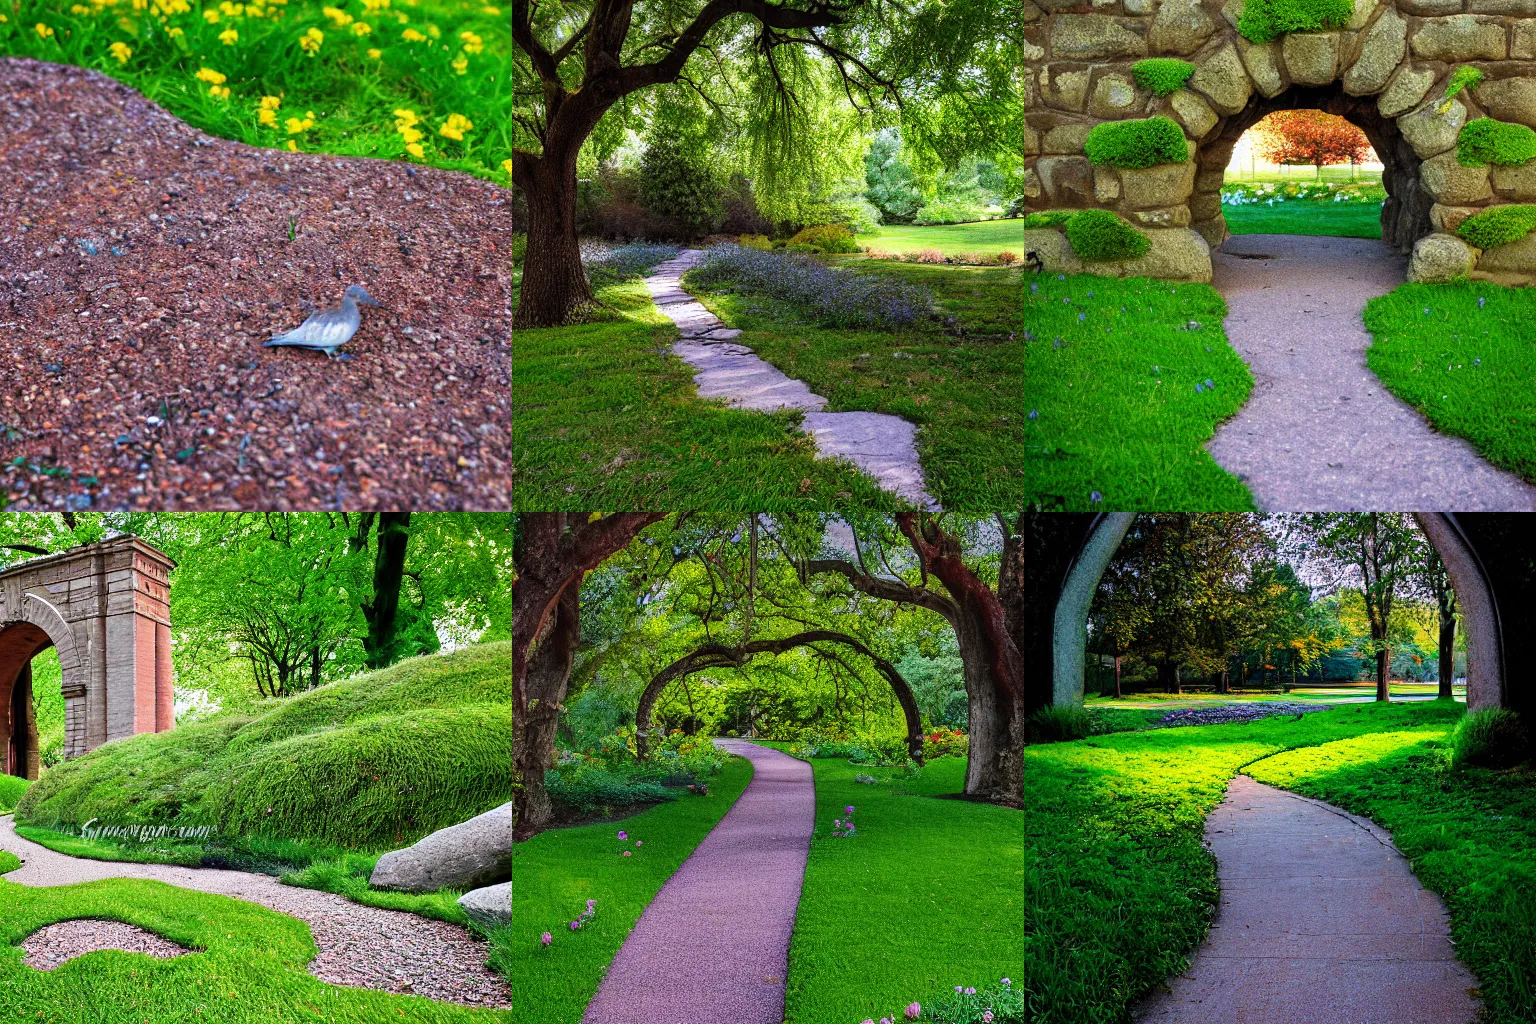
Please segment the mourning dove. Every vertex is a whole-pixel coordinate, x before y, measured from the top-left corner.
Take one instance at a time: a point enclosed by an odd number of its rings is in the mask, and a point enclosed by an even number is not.
[[[265,347],[291,346],[319,350],[334,358],[337,349],[351,338],[360,326],[359,302],[376,307],[380,306],[360,284],[347,287],[340,305],[312,314],[298,327],[265,343]]]

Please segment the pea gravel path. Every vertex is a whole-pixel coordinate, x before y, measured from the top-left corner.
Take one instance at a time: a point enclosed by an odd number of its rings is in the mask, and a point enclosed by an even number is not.
[[[805,382],[791,378],[755,354],[750,348],[733,340],[743,332],[726,326],[680,285],[683,274],[703,259],[703,250],[683,250],[677,257],[656,266],[645,282],[656,306],[681,329],[681,336],[672,351],[694,368],[698,393],[703,398],[724,399],[730,407],[760,411],[803,410],[802,430],[812,436],[822,457],[848,459],[882,487],[924,508],[938,508],[927,492],[915,445],[915,425],[898,416],[864,411],[825,412],[826,398],[812,393]]]
[[[0,816],[0,847],[23,859],[23,867],[4,876],[6,881],[31,886],[60,886],[111,878],[153,879],[175,886],[244,899],[308,923],[320,954],[308,965],[310,974],[332,984],[409,994],[476,1007],[510,1008],[510,990],[506,981],[486,968],[489,946],[458,926],[405,913],[358,905],[334,894],[284,885],[272,876],[238,871],[88,860],[57,853],[16,835],[12,815]]]
[[[47,925],[28,935],[20,944],[25,954],[23,964],[38,970],[52,970],[75,958],[90,952],[110,949],[141,953],[159,958],[173,958],[194,952],[137,926],[115,921],[95,919],[74,919]]]
[[[1169,981],[1170,989],[1151,996],[1134,1015],[1139,1024],[1472,1024],[1479,1014],[1476,979],[1454,956],[1445,912],[1437,896],[1423,888],[1387,834],[1372,823],[1331,806],[1239,776],[1232,781],[1223,800],[1206,821],[1206,844],[1217,859],[1222,898],[1216,918],[1186,973]]]
[[[815,794],[811,766],[777,751],[738,740],[715,740],[716,745],[752,761],[755,775],[742,796],[653,899],[612,963],[584,1017],[584,1024],[783,1024],[788,953],[814,826]]]
[[[1467,441],[1437,433],[1417,411],[1390,393],[1366,365],[1371,337],[1360,318],[1366,301],[1395,289],[1404,279],[1404,258],[1380,240],[1286,235],[1234,235],[1213,255],[1214,281],[1230,308],[1224,327],[1233,346],[1249,364],[1256,382],[1251,397],[1237,415],[1219,426],[1207,448],[1216,461],[1247,484],[1260,508],[1269,511],[1409,509],[1432,511],[1507,511],[1536,509],[1536,488],[1484,461]]]

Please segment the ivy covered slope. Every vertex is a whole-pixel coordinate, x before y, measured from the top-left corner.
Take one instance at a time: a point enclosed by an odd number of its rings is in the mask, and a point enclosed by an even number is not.
[[[500,642],[416,658],[270,703],[259,717],[222,716],[170,731],[119,740],[47,771],[17,805],[18,824],[73,830],[94,818],[103,823],[214,827],[214,839],[259,838],[368,850],[394,849],[511,799],[510,642]]]

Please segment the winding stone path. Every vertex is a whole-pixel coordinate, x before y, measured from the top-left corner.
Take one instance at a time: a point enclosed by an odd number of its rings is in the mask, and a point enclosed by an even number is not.
[[[3,876],[6,881],[29,886],[62,886],[110,878],[152,879],[175,886],[242,899],[299,919],[309,926],[319,953],[307,967],[312,975],[331,984],[380,990],[479,1007],[511,1007],[509,984],[486,966],[490,945],[476,939],[459,926],[406,913],[359,905],[334,894],[285,885],[268,875],[229,870],[90,860],[58,853],[16,835],[12,815],[0,816],[0,848],[14,853],[25,862],[21,868]],[[107,942],[119,936],[104,932]],[[77,942],[71,953],[83,952]]]
[[[1368,821],[1321,803],[1238,776],[1206,823],[1206,843],[1218,861],[1221,901],[1216,919],[1187,972],[1142,1004],[1134,1018],[1142,1024],[1471,1024],[1478,1016],[1477,979],[1455,958],[1444,910],[1435,894],[1423,889],[1387,834]]]
[[[653,301],[681,330],[681,339],[673,345],[673,352],[694,367],[698,393],[703,398],[724,399],[730,407],[768,412],[791,408],[804,411],[802,429],[813,437],[821,456],[847,458],[882,487],[922,507],[935,509],[938,505],[927,493],[915,446],[915,425],[897,416],[870,412],[825,412],[826,399],[812,392],[805,382],[791,378],[735,340],[742,332],[728,327],[681,286],[681,276],[704,258],[703,250],[684,250],[675,259],[659,264],[645,281]]]
[[[1214,283],[1228,303],[1227,335],[1252,370],[1256,384],[1247,405],[1219,427],[1207,448],[1219,464],[1242,479],[1266,511],[1409,509],[1433,511],[1536,510],[1536,488],[1484,461],[1467,441],[1437,433],[1416,410],[1391,394],[1367,366],[1365,353],[1372,340],[1360,317],[1367,300],[1395,289],[1404,279],[1404,258],[1380,240],[1282,235],[1234,235],[1213,257]]]
[[[755,776],[741,797],[655,897],[614,959],[584,1017],[584,1024],[696,1024],[727,1021],[733,1024],[783,1024],[788,953],[814,826],[815,794],[811,766],[777,751],[738,740],[715,740],[718,746],[753,761]]]

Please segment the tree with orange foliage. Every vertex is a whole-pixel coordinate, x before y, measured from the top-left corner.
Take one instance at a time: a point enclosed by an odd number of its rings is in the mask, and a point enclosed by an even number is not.
[[[1369,141],[1362,131],[1344,118],[1316,110],[1286,110],[1270,114],[1254,126],[1256,150],[1266,159],[1278,164],[1315,165],[1319,179],[1322,166],[1348,162],[1353,164],[1375,157]]]

